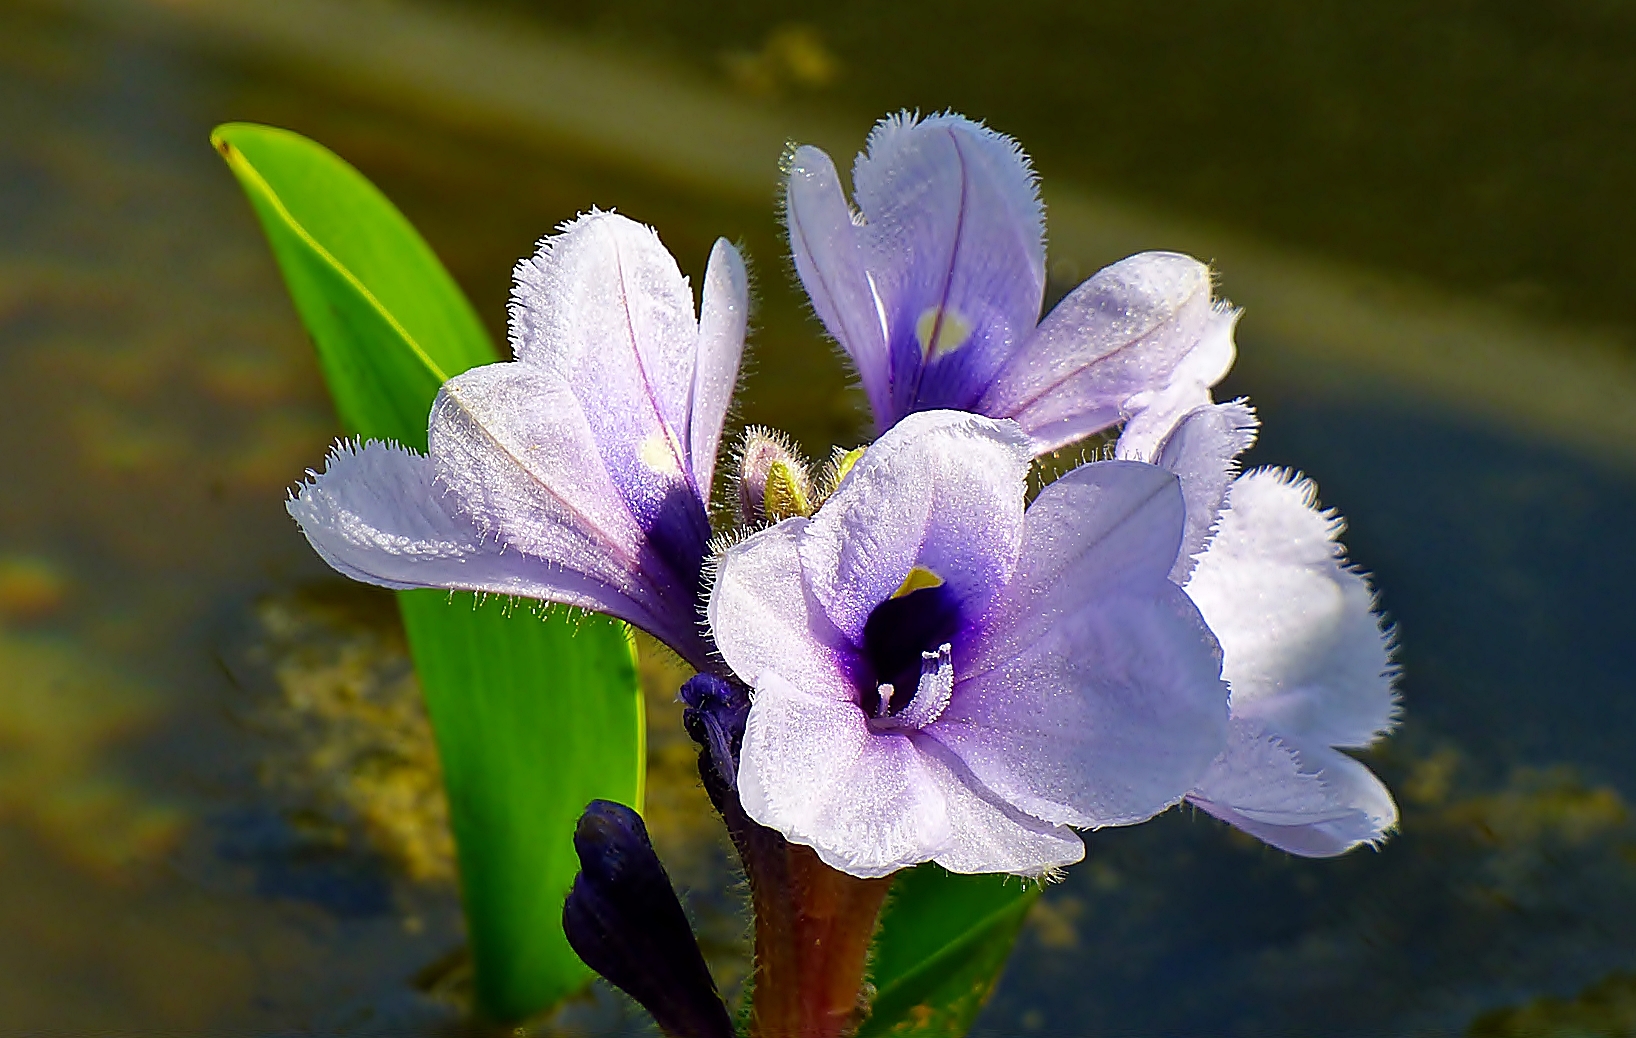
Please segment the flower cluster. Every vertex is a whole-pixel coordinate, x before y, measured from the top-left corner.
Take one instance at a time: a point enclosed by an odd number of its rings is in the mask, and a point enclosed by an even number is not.
[[[431,409],[428,456],[383,443],[341,445],[288,505],[316,550],[341,573],[385,586],[461,588],[523,596],[606,612],[651,632],[702,673],[684,693],[717,805],[855,878],[881,877],[927,860],[953,871],[1044,875],[1082,857],[1080,830],[1137,823],[1184,801],[1290,853],[1322,857],[1381,840],[1397,819],[1389,791],[1345,749],[1367,747],[1394,724],[1392,641],[1366,579],[1344,561],[1338,517],[1319,509],[1313,484],[1290,471],[1237,469],[1258,425],[1248,403],[1211,397],[1234,360],[1237,311],[1214,297],[1211,271],[1185,254],[1144,252],[1099,271],[1040,318],[1045,287],[1044,214],[1028,160],[1012,140],[956,115],[882,120],[852,169],[853,203],[824,152],[798,147],[787,166],[786,217],[793,262],[817,315],[849,359],[872,410],[878,438],[815,480],[785,438],[754,430],[741,454],[735,530],[715,540],[708,517],[723,426],[743,350],[747,301],[743,262],[724,240],[712,252],[697,316],[690,287],[652,231],[614,213],[594,212],[564,226],[516,269],[511,360],[451,378]],[[1028,499],[1036,457],[1118,427],[1111,457],[1075,467]]]
[[[957,871],[1037,874],[1080,857],[1077,829],[1140,822],[1182,799],[1297,854],[1330,855],[1381,838],[1396,819],[1390,795],[1366,768],[1336,747],[1366,747],[1390,727],[1395,711],[1390,645],[1366,580],[1343,562],[1337,518],[1317,508],[1313,485],[1289,472],[1233,471],[1257,424],[1244,402],[1212,403],[1210,390],[1232,363],[1237,312],[1213,298],[1209,269],[1179,253],[1141,253],[1098,272],[1038,321],[1045,286],[1042,208],[1027,159],[1012,140],[957,116],[884,119],[853,169],[857,210],[848,205],[831,159],[817,148],[797,148],[788,171],[787,220],[795,266],[820,318],[853,363],[881,433],[812,515],[794,514],[725,550],[707,587],[708,511],[718,449],[744,342],[747,284],[739,255],[721,240],[709,260],[699,317],[686,281],[650,229],[599,211],[566,225],[516,268],[511,361],[451,378],[431,409],[428,457],[388,444],[341,445],[288,506],[319,553],[343,574],[386,586],[462,588],[524,596],[604,611],[646,629],[700,669],[722,671],[752,688],[738,780],[745,811],[844,871],[870,877],[930,859]],[[1112,460],[1083,465],[1052,483],[1025,509],[1030,458],[1124,422]],[[745,508],[760,509],[770,466],[791,481],[791,466],[746,451]],[[710,644],[696,620],[706,600]]]
[[[1381,840],[1398,819],[1391,793],[1346,749],[1370,747],[1396,720],[1392,642],[1365,577],[1344,561],[1340,522],[1296,472],[1237,469],[1256,436],[1256,415],[1243,398],[1216,404],[1211,391],[1233,365],[1238,312],[1213,297],[1210,269],[1187,255],[1144,251],[1097,273],[1044,314],[1044,215],[1029,162],[1014,141],[957,115],[882,120],[852,168],[853,208],[826,153],[800,146],[787,164],[785,212],[793,261],[817,315],[848,357],[873,411],[877,438],[814,476],[784,435],[752,428],[739,451],[729,530],[711,528],[717,457],[744,347],[749,292],[738,251],[717,241],[699,303],[653,230],[600,210],[565,224],[515,271],[510,359],[448,379],[431,408],[427,455],[390,444],[341,444],[287,505],[318,554],[346,576],[394,588],[468,589],[585,607],[644,628],[700,671],[681,690],[705,785],[745,863],[757,918],[753,1032],[839,1035],[852,1026],[870,933],[892,873],[931,860],[956,873],[1051,874],[1086,853],[1077,830],[1138,823],[1184,801],[1296,856],[1328,856]],[[640,819],[623,806],[595,802],[575,835],[582,867],[562,919],[578,955],[649,1008],[668,1033],[714,1038],[734,1030]],[[1040,456],[1117,428],[1112,446],[1036,491]]]

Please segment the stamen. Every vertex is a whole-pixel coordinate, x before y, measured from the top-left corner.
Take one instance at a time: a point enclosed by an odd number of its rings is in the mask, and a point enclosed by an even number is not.
[[[886,706],[891,694],[892,685],[882,684],[882,710],[871,722],[874,727],[918,730],[935,721],[946,709],[952,697],[953,673],[951,643],[944,642],[936,652],[922,652],[920,681],[913,696],[904,709],[895,715],[888,712]]]
[[[923,567],[916,567],[908,575],[896,594],[875,607],[865,624],[863,643],[864,655],[871,668],[872,685],[890,681],[898,691],[897,708],[901,710],[919,683],[924,665],[924,654],[953,639],[963,625],[960,601],[935,573]]]

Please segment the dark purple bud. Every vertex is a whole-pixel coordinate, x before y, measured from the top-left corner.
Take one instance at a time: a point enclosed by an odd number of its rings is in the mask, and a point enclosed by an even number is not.
[[[637,812],[617,803],[597,799],[589,804],[576,829],[574,843],[582,865],[564,907],[563,924],[569,943],[584,962],[647,1009],[664,1033],[672,1038],[732,1038],[735,1031],[680,903]]]
[[[742,686],[713,675],[700,673],[684,683],[679,692],[679,698],[685,703],[684,724],[689,734],[706,753],[720,778],[728,789],[736,789],[737,760],[750,707],[749,698]]]

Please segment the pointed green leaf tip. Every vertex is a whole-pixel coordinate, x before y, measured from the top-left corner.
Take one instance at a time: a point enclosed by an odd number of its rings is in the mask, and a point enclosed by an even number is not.
[[[504,601],[428,590],[398,593],[410,648],[423,686],[445,776],[473,957],[479,1010],[491,1019],[516,1020],[538,1011],[577,989],[590,975],[569,947],[561,928],[562,903],[578,866],[571,839],[585,803],[600,798],[640,807],[645,760],[643,709],[629,629],[600,615],[575,621],[559,610],[542,616]],[[326,382],[347,432],[425,450],[429,407],[445,378],[500,358],[472,307],[420,234],[372,183],[328,149],[291,131],[244,123],[220,125],[210,138],[247,194],[318,356]]]
[[[347,431],[425,450],[427,412],[439,386],[452,374],[500,359],[473,308],[419,233],[372,183],[327,148],[289,131],[244,122],[218,126],[210,140],[241,184],[260,221],[298,311],[312,338]]]

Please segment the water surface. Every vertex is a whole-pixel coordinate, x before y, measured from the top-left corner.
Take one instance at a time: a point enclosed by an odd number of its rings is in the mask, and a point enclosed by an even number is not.
[[[607,144],[532,132],[488,109],[398,104],[381,80],[352,80],[286,41],[232,35],[227,4],[14,4],[0,7],[0,362],[8,396],[0,486],[0,1030],[156,1033],[446,1034],[461,1027],[462,937],[433,758],[389,597],[342,582],[314,558],[281,508],[285,491],[337,432],[308,348],[245,203],[205,141],[211,124],[234,117],[285,124],[327,142],[381,184],[425,232],[499,336],[511,263],[556,223],[595,203],[651,222],[695,278],[717,233],[741,240],[754,262],[758,308],[741,419],[784,426],[816,457],[863,436],[854,394],[790,280],[773,207],[776,153],[758,189],[754,147],[694,182],[665,165],[680,144]],[[1404,727],[1369,759],[1400,796],[1404,831],[1382,848],[1323,863],[1288,858],[1190,812],[1090,837],[1088,860],[1046,895],[977,1030],[982,1034],[1538,1033],[1558,1021],[1615,1034],[1636,987],[1636,714],[1628,667],[1636,552],[1624,530],[1636,508],[1636,451],[1486,398],[1386,366],[1367,379],[1257,297],[1246,258],[1240,366],[1226,389],[1253,396],[1266,423],[1250,463],[1301,467],[1349,520],[1352,557],[1375,574],[1402,643]],[[1420,312],[1462,315],[1473,305],[1561,378],[1607,428],[1633,419],[1618,367],[1630,334],[1627,183],[1628,25],[1615,8],[1336,18],[1272,5],[1164,25],[1097,10],[1020,13],[1001,4],[901,14],[844,4],[796,21],[774,7],[627,4],[490,8],[612,69],[705,97],[726,122],[697,132],[748,141],[818,131],[858,141],[875,113],[901,105],[958,105],[1025,139],[1052,188],[1137,205],[1114,242],[1243,241],[1379,312],[1360,348],[1388,358],[1417,350],[1391,300],[1368,302],[1378,278],[1413,287]],[[743,976],[743,924],[670,696],[681,674],[655,652],[645,660],[653,722],[650,822],[725,984]],[[640,1034],[622,1000],[600,989],[535,1030]],[[1064,229],[1053,250],[1054,293],[1120,253]],[[424,14],[491,31],[469,12],[379,5],[371,16],[408,27]],[[1219,256],[1223,292],[1236,294],[1230,244]]]

